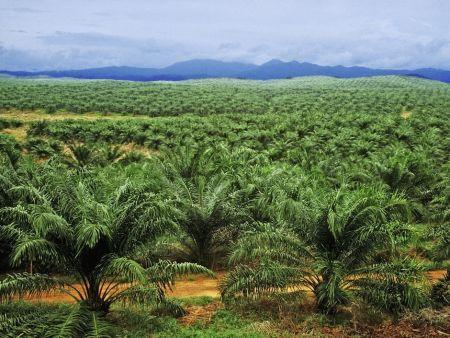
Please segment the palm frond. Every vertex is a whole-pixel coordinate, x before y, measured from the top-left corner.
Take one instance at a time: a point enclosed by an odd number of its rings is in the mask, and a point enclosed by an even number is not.
[[[25,184],[27,185],[21,185],[15,186],[10,189],[11,192],[16,195],[19,199],[23,200],[27,200],[27,199],[33,202],[34,203],[42,203],[47,201],[46,197],[37,188],[30,184]]]
[[[356,279],[351,283],[357,287],[355,294],[369,304],[382,310],[396,314],[409,309],[416,310],[425,303],[425,293],[423,288],[419,282],[423,280],[423,276],[424,266],[416,261],[406,258],[387,263],[374,265],[368,268],[366,276]]]
[[[44,238],[33,236],[27,236],[27,235],[19,238],[11,254],[11,265],[18,266],[25,262],[33,261],[37,261],[56,264],[62,261],[63,258],[58,251],[54,243]]]
[[[68,225],[67,221],[62,217],[52,212],[39,212],[32,215],[34,220],[33,221],[34,226],[38,229],[42,236],[45,237],[48,235],[53,235],[57,236],[61,238],[65,237],[67,234],[71,232],[71,229]]]
[[[89,325],[85,335],[86,338],[109,338],[112,336],[112,332],[113,330],[112,325],[107,322],[106,321],[101,319],[97,313],[91,311],[90,316]]]
[[[235,263],[239,262],[242,263],[263,260],[268,260],[277,261],[281,263],[300,264],[307,258],[311,256],[308,248],[302,240],[296,235],[289,230],[283,227],[260,223],[255,225],[256,229],[249,231],[239,239],[229,257],[229,263]]]
[[[20,224],[30,224],[32,221],[32,217],[22,204],[18,204],[17,206],[13,207],[5,207],[1,209],[0,210],[0,214],[6,219],[13,222]]]
[[[4,337],[12,338],[16,337],[14,333],[19,333],[17,328],[20,328],[20,334],[24,335],[28,334],[31,335],[34,330],[26,326],[31,322],[35,322],[40,319],[43,320],[39,313],[23,313],[19,312],[12,314],[0,314],[0,334]]]
[[[155,285],[135,285],[119,293],[115,296],[113,300],[121,302],[125,304],[143,304],[141,305],[150,304],[158,304],[162,303],[165,299],[163,290]]]
[[[114,256],[106,259],[106,263],[102,265],[101,271],[104,278],[112,277],[115,279],[122,279],[128,282],[136,282],[145,283],[148,281],[147,276],[147,272],[139,263],[132,259],[125,257],[120,257]]]
[[[50,336],[53,338],[75,338],[81,336],[86,329],[86,324],[89,320],[90,312],[85,306],[77,304],[73,308],[72,310],[62,322],[49,328],[48,336]],[[60,316],[60,314],[57,315]]]
[[[239,295],[247,297],[257,297],[267,293],[272,293],[278,291],[287,291],[287,287],[292,287],[302,282],[302,272],[295,268],[266,262],[255,267],[240,265],[236,266],[227,276],[225,280],[220,284],[221,294],[223,299],[229,299]]]
[[[47,275],[23,273],[18,273],[16,274],[10,274],[0,282],[0,300],[6,300],[15,297],[28,296],[26,295],[37,296],[43,293],[54,291],[55,289],[63,287],[66,284]]]
[[[93,223],[86,220],[77,226],[76,231],[77,246],[80,250],[86,246],[90,248],[94,247],[102,237],[111,238],[111,229],[106,224],[102,223]]]
[[[205,274],[210,276],[214,276],[214,273],[210,270],[198,264],[186,262],[180,263],[162,260],[147,269],[147,272],[151,281],[156,284],[162,288],[170,288],[175,282],[175,277],[191,274]]]

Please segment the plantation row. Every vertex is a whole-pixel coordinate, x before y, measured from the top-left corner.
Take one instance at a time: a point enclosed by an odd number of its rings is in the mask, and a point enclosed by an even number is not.
[[[212,336],[208,326],[251,337],[278,336],[288,332],[312,334],[291,325],[306,325],[311,318],[334,323],[348,317],[346,329],[366,326],[362,317],[400,320],[425,311],[435,314],[425,324],[445,333],[449,323],[436,324],[441,309],[449,306],[450,212],[449,112],[450,98],[447,85],[410,78],[391,77],[347,80],[309,78],[258,83],[225,80],[184,82],[175,84],[151,84],[104,81],[1,80],[0,87],[11,88],[0,93],[13,99],[4,109],[46,109],[46,102],[75,102],[91,112],[97,103],[108,105],[121,99],[127,113],[146,114],[159,98],[167,116],[179,111],[182,116],[88,120],[71,120],[27,122],[26,113],[0,116],[0,295],[0,335],[39,337],[75,337],[94,336],[145,337],[160,332],[161,336],[199,336]],[[216,270],[226,271],[219,288],[221,307],[211,318],[211,323],[184,327],[168,318],[186,315],[188,309],[178,300],[166,296],[178,277],[193,273],[213,276]],[[68,293],[75,303],[57,307],[17,303],[17,298],[42,295],[55,291]],[[431,285],[425,272],[433,268],[448,271]],[[205,111],[194,105],[191,112],[181,101],[203,102]],[[254,328],[264,319],[271,331],[262,333]],[[24,137],[14,137],[16,130],[27,131]],[[222,110],[221,106],[232,107],[234,114]],[[34,106],[23,108],[25,102],[32,102]],[[267,313],[271,306],[276,314]]]
[[[216,80],[190,81],[178,83],[135,83],[116,81],[34,80],[0,80],[0,109],[11,109],[28,110],[41,109],[50,113],[62,110],[77,113],[92,112],[155,116],[169,116],[187,114],[207,115],[220,114],[309,113],[398,113],[412,110],[422,112],[431,108],[449,111],[450,88],[445,84],[412,78],[392,76],[388,77],[356,79],[338,79],[322,77],[303,78],[288,80],[262,82],[231,80]]]
[[[391,172],[398,166],[422,172],[428,177],[442,177],[448,173],[450,140],[446,135],[450,132],[448,124],[442,124],[439,115],[416,113],[407,120],[396,114],[377,116],[368,114],[328,115],[324,114],[298,115],[253,115],[239,116],[227,115],[206,117],[188,116],[173,118],[155,118],[150,121],[122,121],[118,123],[111,121],[74,121],[38,122],[31,125],[28,131],[29,137],[25,144],[29,152],[46,157],[61,153],[64,143],[68,144],[80,142],[85,143],[85,148],[89,148],[90,144],[101,143],[118,145],[132,143],[144,146],[154,151],[163,151],[184,146],[195,149],[214,146],[221,144],[227,149],[246,148],[251,156],[266,158],[266,161],[275,161],[297,166],[305,170],[317,171],[330,178],[341,180],[348,176],[353,177],[361,176],[361,173],[376,171],[378,166],[391,166]]]
[[[64,314],[49,318],[47,323],[55,335],[62,330],[74,334],[94,330],[94,323],[99,320],[107,333],[111,328],[104,316],[116,303],[153,305],[154,310],[178,316],[186,313],[180,306],[164,296],[164,289],[174,283],[175,276],[193,272],[211,274],[211,269],[231,269],[221,286],[222,300],[231,305],[243,297],[263,297],[270,293],[286,292],[287,288],[311,289],[315,298],[317,311],[334,316],[349,302],[360,302],[396,316],[408,310],[415,310],[429,305],[442,306],[448,301],[448,282],[442,281],[430,290],[424,279],[424,261],[439,263],[448,259],[448,196],[444,190],[448,184],[440,178],[427,176],[426,171],[415,171],[421,164],[407,159],[380,168],[365,179],[356,178],[337,182],[323,173],[270,163],[266,157],[255,157],[245,149],[229,152],[222,148],[193,151],[187,147],[161,156],[126,165],[118,161],[102,167],[87,161],[85,152],[74,150],[73,155],[78,161],[69,166],[55,157],[45,164],[37,164],[15,156],[12,148],[4,154],[1,192],[2,214],[1,249],[4,257],[3,268],[28,269],[28,273],[11,274],[0,282],[0,297],[4,300],[26,294],[37,294],[71,285],[65,274],[85,286],[74,296],[78,303],[70,327]],[[2,322],[3,332],[18,332],[32,323],[33,314],[21,316],[8,323]],[[430,225],[416,223],[427,219],[434,220]],[[128,287],[118,288],[126,282]],[[431,190],[433,195],[424,197]]]

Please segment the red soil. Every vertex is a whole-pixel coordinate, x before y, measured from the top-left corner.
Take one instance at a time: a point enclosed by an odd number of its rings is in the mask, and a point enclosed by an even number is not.
[[[189,297],[199,297],[203,296],[218,297],[220,296],[218,288],[221,279],[226,273],[220,272],[216,274],[216,278],[206,277],[202,275],[193,276],[177,280],[172,290],[167,290],[166,295],[170,297],[184,298]],[[56,291],[51,293],[46,293],[42,295],[25,297],[26,300],[34,301],[55,302],[74,302],[74,300],[69,294],[62,292]],[[79,290],[82,289],[80,284],[73,284],[72,286]],[[71,294],[75,294],[75,291],[68,289]]]
[[[217,297],[221,296],[218,289],[220,281],[225,276],[225,272],[216,273],[216,278],[206,277],[203,275],[199,275],[177,280],[172,290],[167,290],[167,296],[172,297],[184,298],[189,297],[199,297],[204,296]],[[48,293],[38,296],[27,297],[26,299],[32,301],[57,302],[74,302],[73,298],[67,294],[62,292],[55,292],[53,293]],[[447,270],[434,270],[426,273],[427,277],[431,282],[442,278],[445,274]],[[74,287],[80,290],[81,286],[78,284],[73,284]]]

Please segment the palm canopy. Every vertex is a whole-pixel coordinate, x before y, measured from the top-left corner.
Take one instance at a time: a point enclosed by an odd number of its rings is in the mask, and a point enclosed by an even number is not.
[[[211,273],[207,269],[197,264],[185,263],[179,264],[158,259],[157,255],[152,255],[152,244],[172,225],[170,204],[162,195],[152,191],[151,184],[138,186],[128,182],[116,189],[108,193],[99,193],[105,183],[88,177],[80,178],[79,174],[68,174],[63,178],[55,178],[57,184],[50,181],[46,187],[36,187],[29,185],[23,185],[12,188],[22,201],[15,206],[2,209],[2,215],[12,223],[2,228],[2,238],[8,238],[14,243],[10,259],[12,266],[18,266],[25,262],[36,261],[42,264],[52,264],[56,270],[73,276],[80,283],[77,288],[57,277],[38,274],[16,274],[10,275],[0,283],[0,297],[4,299],[22,294],[39,293],[57,288],[67,292],[71,289],[70,295],[89,309],[108,312],[111,304],[115,301],[168,303],[164,296],[164,289],[173,285],[176,275],[194,272]],[[51,194],[47,193],[54,187],[59,188],[59,193]],[[142,257],[142,247],[151,248],[146,250],[146,256]]]
[[[34,182],[38,179],[38,175],[36,167],[32,161],[20,159],[14,165],[8,157],[4,157],[0,147],[0,209],[15,206],[20,198],[17,193],[14,193],[14,187],[21,184],[25,181]],[[11,243],[6,239],[0,237],[0,268],[2,269],[7,267],[8,263],[7,261],[9,253],[11,250]],[[5,218],[0,216],[0,228],[9,223]]]
[[[182,237],[169,247],[173,256],[180,260],[195,262],[210,268],[217,267],[226,255],[230,241],[235,237],[239,225],[244,217],[244,213],[240,212],[234,203],[230,180],[226,175],[218,174],[210,177],[199,176],[192,180],[188,180],[181,178],[175,179],[173,188],[176,200],[176,206],[180,213],[179,224],[182,233]]]
[[[167,152],[161,163],[162,171],[169,182],[169,189],[174,200],[174,205],[177,211],[178,233],[166,242],[165,249],[167,255],[179,261],[188,261],[195,262],[210,268],[215,268],[222,264],[227,252],[229,243],[237,235],[238,226],[244,219],[244,212],[238,209],[235,200],[236,193],[233,189],[233,181],[230,176],[225,170],[227,155],[221,148],[193,149],[186,147],[182,147],[177,151]]]
[[[215,150],[212,148],[198,148],[198,149],[186,146],[182,146],[173,150],[168,149],[161,158],[161,166],[166,175],[170,179],[175,179],[180,178],[188,180],[193,179],[198,175],[207,175],[217,171],[219,167],[217,165],[213,165],[215,155]]]
[[[286,291],[290,288],[308,288],[314,293],[319,311],[327,313],[335,313],[339,306],[347,303],[356,295],[375,303],[388,311],[397,306],[416,306],[420,299],[418,291],[410,285],[420,273],[420,267],[413,263],[407,264],[406,260],[401,264],[395,259],[390,259],[392,250],[399,239],[407,235],[408,229],[398,220],[408,214],[405,201],[396,195],[389,197],[377,189],[365,188],[355,191],[341,190],[332,196],[325,205],[318,207],[310,214],[315,214],[314,220],[289,226],[285,224],[261,224],[240,239],[230,257],[230,262],[236,265],[222,285],[222,295],[225,299],[239,295],[256,296],[269,292]],[[367,285],[373,290],[378,285],[377,295],[368,292]]]

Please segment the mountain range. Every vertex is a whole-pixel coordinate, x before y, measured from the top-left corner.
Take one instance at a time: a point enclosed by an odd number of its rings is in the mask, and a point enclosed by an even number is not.
[[[275,59],[260,65],[237,62],[228,62],[206,59],[195,59],[177,63],[163,68],[142,68],[122,66],[117,66],[72,70],[36,71],[32,72],[26,71],[12,71],[0,70],[0,74],[4,74],[19,77],[44,76],[56,78],[67,77],[83,79],[107,79],[141,81],[152,81],[169,80],[174,81],[191,79],[212,78],[231,78],[265,80],[319,75],[343,78],[351,78],[372,76],[395,75],[415,76],[443,82],[450,83],[450,71],[432,68],[425,68],[410,70],[378,69],[355,66],[351,67],[339,66],[323,66],[311,63],[294,61],[286,62]]]

